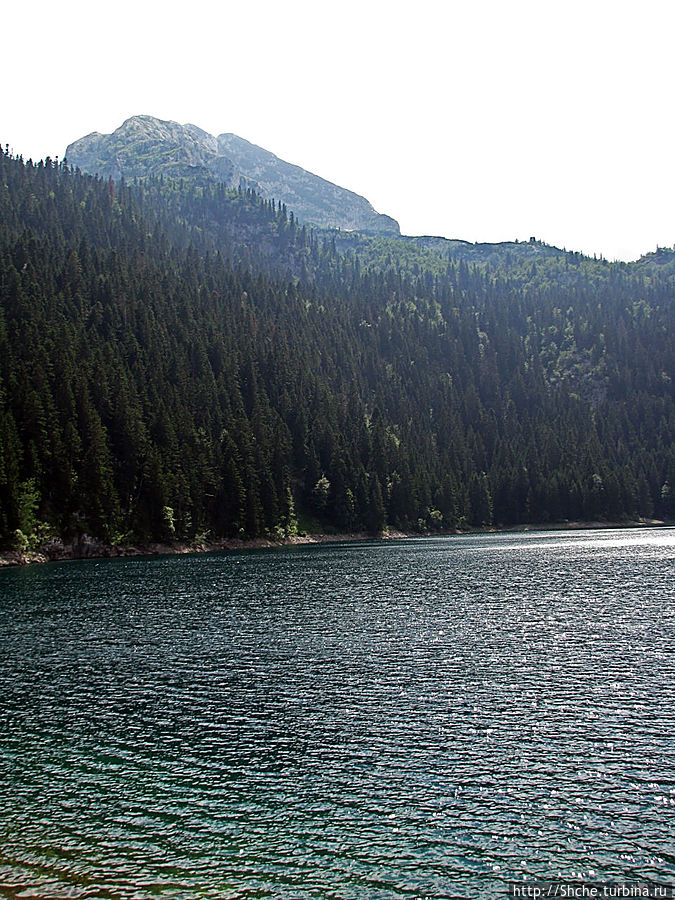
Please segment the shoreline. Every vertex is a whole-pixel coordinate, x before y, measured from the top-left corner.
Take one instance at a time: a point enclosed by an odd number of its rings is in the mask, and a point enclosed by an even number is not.
[[[154,542],[147,544],[116,546],[107,544],[85,535],[68,543],[53,538],[42,546],[29,550],[12,550],[0,551],[0,568],[12,567],[84,559],[146,557],[218,552],[232,552],[326,543],[343,543],[367,540],[384,540],[470,534],[517,533],[540,531],[568,531],[643,528],[657,528],[671,524],[661,520],[649,519],[623,522],[575,521],[556,523],[535,523],[507,526],[476,527],[463,530],[452,530],[430,533],[406,532],[391,530],[378,535],[363,533],[313,533],[294,535],[278,540],[266,538],[244,539],[228,539],[197,541]]]

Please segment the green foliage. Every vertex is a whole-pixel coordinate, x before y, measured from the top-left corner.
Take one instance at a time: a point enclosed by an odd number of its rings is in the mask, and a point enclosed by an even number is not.
[[[0,541],[35,541],[46,527],[67,538],[86,533],[111,541],[292,534],[299,528],[379,533],[387,526],[425,531],[475,525],[672,515],[674,478],[673,307],[675,269],[667,259],[614,265],[532,244],[487,248],[454,242],[332,237],[299,227],[278,204],[207,182],[152,179],[136,185],[115,185],[48,162],[31,165],[0,153]]]
[[[19,484],[18,489],[18,513],[19,529],[27,534],[34,534],[37,524],[37,511],[39,506],[40,498],[39,492],[36,487],[34,478],[31,478],[26,481]]]
[[[312,507],[317,515],[321,515],[325,512],[328,502],[331,486],[329,481],[323,474],[317,481],[312,489],[311,495],[312,503]]]

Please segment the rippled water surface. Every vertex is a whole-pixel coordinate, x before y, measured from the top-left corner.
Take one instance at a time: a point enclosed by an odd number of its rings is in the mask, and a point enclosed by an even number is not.
[[[675,529],[467,536],[182,557],[75,562],[0,572],[0,894],[5,897],[76,898],[428,898],[504,896],[506,882],[526,878],[636,879],[675,882]]]

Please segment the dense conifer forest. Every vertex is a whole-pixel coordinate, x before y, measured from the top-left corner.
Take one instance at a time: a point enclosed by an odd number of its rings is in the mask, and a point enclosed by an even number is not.
[[[0,536],[3,547],[29,547],[54,534],[68,540],[86,533],[109,543],[213,537],[281,537],[305,528],[377,534],[387,527],[422,532],[477,526],[672,517],[675,480],[673,366],[675,253],[663,250],[632,264],[605,262],[534,243],[480,249],[468,244],[325,233],[300,226],[285,206],[199,178],[184,182],[161,178],[120,185],[52,162],[26,163],[4,151],[0,156]]]

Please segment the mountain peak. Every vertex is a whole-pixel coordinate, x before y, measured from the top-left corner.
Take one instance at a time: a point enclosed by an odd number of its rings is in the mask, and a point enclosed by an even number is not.
[[[94,132],[70,144],[65,152],[67,160],[84,171],[115,179],[162,174],[178,177],[188,177],[202,173],[233,187],[251,187],[267,199],[273,198],[286,204],[301,222],[326,228],[398,235],[401,229],[393,218],[377,213],[365,198],[281,159],[272,153],[232,133],[225,133],[215,137],[197,126],[158,119],[148,115],[136,115],[124,121],[118,129],[107,135]]]

